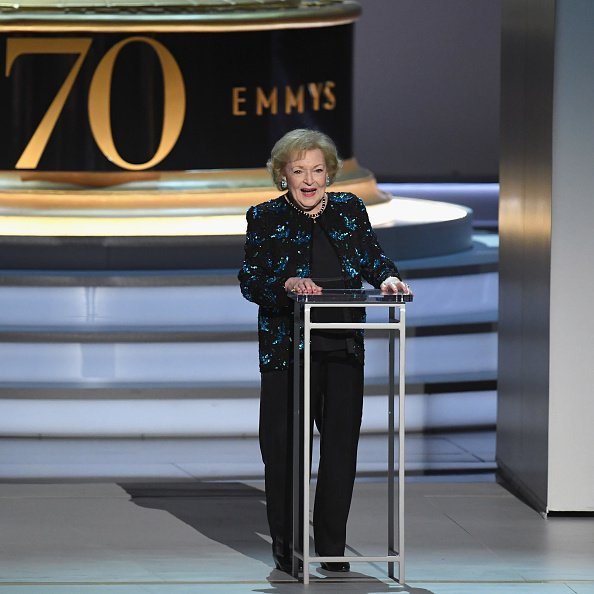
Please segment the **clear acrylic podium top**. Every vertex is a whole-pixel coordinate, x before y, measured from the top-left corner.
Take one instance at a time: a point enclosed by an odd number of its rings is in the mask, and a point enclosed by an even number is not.
[[[288,293],[289,297],[298,303],[348,305],[349,303],[374,304],[401,304],[413,301],[413,295],[401,293],[391,293],[383,292],[378,289],[324,289],[321,294],[306,294]]]

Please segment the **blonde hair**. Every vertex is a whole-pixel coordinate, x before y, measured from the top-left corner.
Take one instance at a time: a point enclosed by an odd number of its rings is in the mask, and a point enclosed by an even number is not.
[[[270,158],[267,163],[267,167],[277,188],[282,190],[280,183],[284,176],[284,168],[296,155],[300,155],[310,150],[320,149],[323,154],[330,183],[333,182],[342,165],[342,161],[338,156],[335,144],[330,137],[319,131],[308,129],[296,129],[287,133],[276,142],[272,149]]]

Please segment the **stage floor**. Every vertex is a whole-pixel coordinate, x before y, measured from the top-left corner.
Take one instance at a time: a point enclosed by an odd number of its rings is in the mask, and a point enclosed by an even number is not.
[[[168,440],[157,449],[158,440],[130,441],[128,450],[112,440],[92,442],[72,440],[69,448],[58,440],[39,440],[36,447],[23,440],[0,440],[3,454],[20,455],[20,466],[26,470],[25,458],[39,465],[36,474],[29,465],[29,476],[11,476],[5,463],[0,482],[0,594],[245,594],[250,593],[371,594],[387,592],[418,594],[594,594],[594,534],[592,518],[569,517],[545,519],[494,482],[488,467],[450,476],[446,472],[464,472],[464,460],[483,458],[484,465],[493,464],[494,437],[493,433],[420,436],[410,440],[409,460],[431,471],[430,464],[441,463],[441,474],[428,476],[412,473],[406,485],[406,586],[388,581],[384,564],[352,564],[352,573],[340,578],[312,566],[310,586],[295,583],[289,576],[272,568],[265,516],[262,480],[193,477],[183,465],[187,455],[196,452],[196,440]],[[349,544],[357,551],[374,554],[385,532],[385,484],[371,473],[358,479],[349,528]],[[166,458],[183,473],[164,478],[161,472]],[[244,460],[252,460],[254,444],[245,443]],[[49,463],[60,449],[61,469]],[[378,446],[364,442],[363,457]],[[221,448],[217,459],[222,460],[232,451]],[[86,476],[75,475],[87,459]],[[104,465],[111,464],[111,481]],[[148,481],[151,472],[161,480]],[[39,468],[47,468],[42,477]]]
[[[257,437],[204,437],[200,438],[95,439],[89,438],[69,439],[0,438],[0,482],[122,482],[218,480],[263,480],[263,470]],[[427,475],[445,475],[468,476],[475,480],[494,480],[495,465],[495,431],[449,431],[442,433],[407,433],[405,450],[406,469],[409,480],[418,480]],[[374,478],[387,467],[387,453],[386,436],[382,434],[363,434],[360,439],[358,458],[358,476],[363,479]],[[314,441],[314,476],[316,471],[318,439],[316,434]]]

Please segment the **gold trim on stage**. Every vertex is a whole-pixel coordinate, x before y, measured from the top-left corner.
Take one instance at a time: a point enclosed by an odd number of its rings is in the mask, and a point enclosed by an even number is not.
[[[47,172],[35,170],[43,142],[35,145],[36,153],[24,161],[13,171],[0,171],[0,235],[64,235],[68,236],[101,235],[190,235],[240,233],[244,232],[245,212],[249,206],[277,196],[281,193],[273,187],[266,168],[159,172],[153,169],[152,160],[136,168],[118,158],[111,133],[107,134],[108,103],[99,101],[92,87],[89,93],[89,117],[95,140],[106,158],[127,170],[106,173],[102,172],[61,171]],[[360,15],[362,7],[354,0],[154,0],[125,0],[109,3],[98,0],[76,0],[58,3],[51,0],[22,0],[17,4],[0,2],[0,31],[6,33],[75,33],[79,32],[118,33],[208,33],[320,28],[352,24]],[[331,190],[351,191],[362,197],[368,205],[379,205],[387,200],[378,188],[372,174],[358,165],[355,159],[349,159]],[[164,152],[175,142],[179,133],[178,115],[185,106],[172,102],[168,113],[171,121]],[[107,88],[113,65],[105,56],[92,79]],[[163,66],[166,55],[159,54],[157,43],[145,40],[159,55],[168,88],[176,85],[175,69]],[[24,53],[23,44],[30,46],[34,37],[16,35],[11,60]],[[82,56],[86,48],[81,46],[70,52]],[[163,154],[156,154],[154,159],[163,159]]]
[[[278,196],[282,193],[272,185],[266,168],[250,169],[217,170],[184,172],[117,172],[113,173],[83,172],[11,172],[0,175],[0,235],[36,236],[78,236],[211,235],[240,234],[245,232],[245,212],[250,206]],[[383,205],[392,198],[379,190],[374,176],[353,158],[346,161],[343,169],[330,190],[352,192],[361,197],[369,207]]]
[[[281,192],[272,185],[270,176],[265,168],[216,170],[181,172],[117,172],[111,173],[89,172],[6,172],[0,176],[0,212],[7,214],[22,214],[26,211],[48,211],[55,212],[75,210],[92,212],[107,211],[117,216],[122,210],[149,209],[194,209],[212,212],[233,212],[246,209],[253,204],[278,196]],[[333,191],[351,191],[362,197],[370,205],[382,200],[382,194],[377,187],[374,176],[353,158],[345,161],[343,169],[332,187]]]
[[[189,214],[180,212],[170,213],[161,211],[159,215],[141,214],[130,214],[126,216],[83,216],[79,214],[71,216],[59,216],[43,215],[25,216],[21,215],[3,216],[0,210],[0,227],[2,235],[28,237],[145,237],[149,236],[162,237],[185,236],[240,236],[245,234],[246,228],[245,212],[212,214],[195,212]],[[383,193],[383,202],[367,206],[372,226],[382,226],[393,223],[394,219],[391,196]]]
[[[339,19],[339,18],[323,21],[313,21],[291,20],[287,19],[282,22],[253,22],[249,24],[237,24],[233,25],[212,23],[208,24],[187,22],[187,20],[169,23],[145,23],[141,22],[128,24],[102,23],[81,23],[57,22],[50,25],[44,22],[11,24],[0,24],[0,32],[37,32],[41,33],[54,32],[83,32],[120,33],[124,32],[139,33],[189,33],[232,32],[292,29],[317,28],[344,25],[354,22],[357,17]]]
[[[60,5],[47,3],[12,4],[0,2],[0,31],[21,32],[154,32],[230,32],[338,26],[353,23],[361,14],[361,6],[355,0],[331,1],[327,2],[278,4],[238,3],[235,7],[225,3],[220,8],[211,4],[189,3],[167,3],[161,2],[139,3],[118,9],[117,4],[73,7],[72,3]]]
[[[189,209],[216,213],[243,212],[252,205],[279,196],[282,192],[269,186],[250,190],[242,189],[230,190],[218,189],[206,191],[168,190],[140,192],[97,192],[92,190],[84,191],[49,191],[41,193],[20,193],[0,194],[0,213],[8,214],[24,214],[30,210],[32,215],[40,211],[48,214],[76,210],[78,215],[84,215],[93,216],[93,212],[102,211],[117,216],[124,211],[147,209],[165,211],[173,211],[179,209]],[[382,194],[372,178],[348,182],[337,182],[331,187],[332,191],[351,191],[364,199],[368,205],[381,201]]]

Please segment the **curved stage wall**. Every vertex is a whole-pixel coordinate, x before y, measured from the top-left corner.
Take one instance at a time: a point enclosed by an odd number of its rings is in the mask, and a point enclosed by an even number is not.
[[[206,269],[187,271],[75,271],[0,270],[0,423],[0,436],[103,436],[150,436],[253,435],[257,429],[258,393],[256,306],[241,298],[235,269]],[[415,300],[407,310],[407,426],[411,430],[493,427],[495,423],[497,362],[497,236],[481,233],[471,237],[471,247],[455,253],[397,260],[402,272],[415,289]],[[385,341],[371,332],[367,341],[366,390],[364,432],[382,432],[385,425],[386,364]],[[453,212],[468,212],[453,206]]]
[[[179,255],[187,253],[187,270],[128,269],[139,260],[140,244],[116,250],[106,262],[95,241],[116,242],[123,238],[88,238],[84,253],[81,244],[68,246],[74,238],[39,238],[31,260],[26,251],[0,250],[0,359],[0,436],[43,437],[236,436],[252,435],[257,428],[258,392],[256,307],[242,298],[237,283],[237,270],[242,259],[243,235],[204,237],[204,250],[166,251],[156,237],[144,248],[156,250],[147,261],[154,266],[173,254],[177,264],[184,264]],[[491,427],[495,421],[497,283],[497,249],[473,237],[471,210],[462,206],[420,199],[395,198],[386,207],[389,213],[397,213],[398,226],[375,227],[383,246],[415,288],[416,296],[408,311],[407,402],[409,430]],[[385,421],[385,345],[382,337],[368,335],[364,432],[382,432]],[[27,263],[40,262],[46,258],[41,269],[27,270]],[[62,270],[51,268],[59,255]]]
[[[353,154],[351,138],[352,35],[361,8],[353,1],[305,3],[295,1],[193,3],[180,12],[180,4],[158,3],[148,12],[107,9],[94,1],[70,2],[67,10],[31,0],[16,7],[0,7],[0,57],[6,77],[0,78],[0,129],[10,130],[0,147],[0,269],[115,270],[238,268],[242,260],[245,212],[250,205],[278,195],[263,165],[273,142],[289,129],[306,126],[324,130],[335,139],[346,164],[331,190],[352,190],[366,201],[372,223],[389,253],[396,259],[434,256],[470,249],[472,219],[469,211],[415,200],[394,200],[378,188],[371,173],[361,168]]]
[[[346,164],[334,187],[355,192],[371,206],[389,200],[378,189],[371,173],[358,165],[351,146],[353,26],[361,7],[351,0],[305,3],[295,0],[176,2],[161,0],[146,6],[88,1],[56,5],[28,0],[20,4],[0,7],[0,60],[5,77],[0,77],[0,130],[5,131],[0,149],[0,232],[8,245],[10,237],[190,237],[239,233],[237,219],[253,204],[277,195],[264,166],[273,143],[286,131],[300,127],[319,128],[333,137]],[[147,241],[130,239],[117,245],[145,245]],[[82,245],[83,258],[89,242],[73,240],[67,246]],[[52,241],[40,246],[51,250]],[[22,238],[15,245],[28,245]]]
[[[226,218],[234,220],[237,228],[235,233],[210,234],[207,226],[213,226],[217,217],[205,217],[205,235],[174,237],[39,237],[0,237],[0,270],[85,270],[94,271],[238,269],[242,264],[245,235],[245,219],[244,214]],[[472,248],[472,211],[463,206],[413,198],[391,198],[387,202],[368,207],[371,221],[383,247],[394,260],[437,256],[463,251]]]

